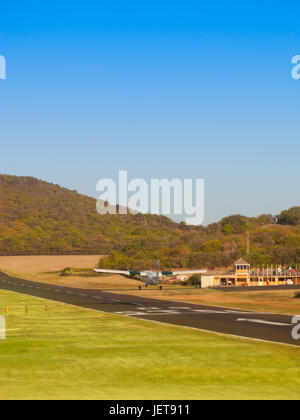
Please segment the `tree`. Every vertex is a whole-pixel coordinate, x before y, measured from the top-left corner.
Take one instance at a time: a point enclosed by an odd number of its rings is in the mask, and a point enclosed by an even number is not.
[[[282,211],[279,217],[278,222],[279,224],[286,225],[300,225],[300,207],[293,207],[288,210]]]
[[[199,275],[192,275],[187,281],[186,283],[189,285],[196,285],[200,284],[201,280],[201,276]]]

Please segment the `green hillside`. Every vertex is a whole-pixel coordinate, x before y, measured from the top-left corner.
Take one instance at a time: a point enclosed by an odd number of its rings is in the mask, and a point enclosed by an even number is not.
[[[300,206],[281,212],[277,225],[273,223],[272,215],[264,215],[257,218],[249,218],[239,215],[227,217],[217,223],[204,227],[194,227],[178,224],[163,216],[147,215],[99,215],[96,211],[96,200],[58,186],[32,178],[0,175],[0,255],[55,254],[85,253],[110,255],[102,263],[103,267],[136,268],[145,268],[159,257],[165,267],[229,266],[237,257],[246,256],[246,231],[250,230],[251,248],[251,259],[254,264],[300,263]]]

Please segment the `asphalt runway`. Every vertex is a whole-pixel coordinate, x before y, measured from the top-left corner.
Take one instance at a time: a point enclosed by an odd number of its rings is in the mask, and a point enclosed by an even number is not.
[[[300,346],[300,340],[292,339],[292,329],[296,326],[292,322],[292,316],[258,312],[246,311],[210,306],[192,304],[127,295],[96,290],[77,289],[28,281],[9,276],[0,272],[0,289],[11,291],[54,301],[115,314],[181,326],[190,327],[203,330],[238,336]]]

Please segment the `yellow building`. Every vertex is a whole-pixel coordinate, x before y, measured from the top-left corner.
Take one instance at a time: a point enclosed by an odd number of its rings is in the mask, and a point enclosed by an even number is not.
[[[271,286],[287,285],[300,284],[300,273],[295,270],[288,272],[281,273],[278,269],[268,269],[256,272],[250,269],[250,264],[242,259],[240,259],[234,263],[234,269],[229,272],[212,272],[201,276],[201,288],[216,287],[236,287]]]

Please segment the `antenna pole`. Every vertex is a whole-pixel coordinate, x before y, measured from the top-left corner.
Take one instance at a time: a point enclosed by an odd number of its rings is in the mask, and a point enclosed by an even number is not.
[[[247,234],[247,252],[249,267],[249,273],[251,269],[250,252],[250,234],[248,229]]]

